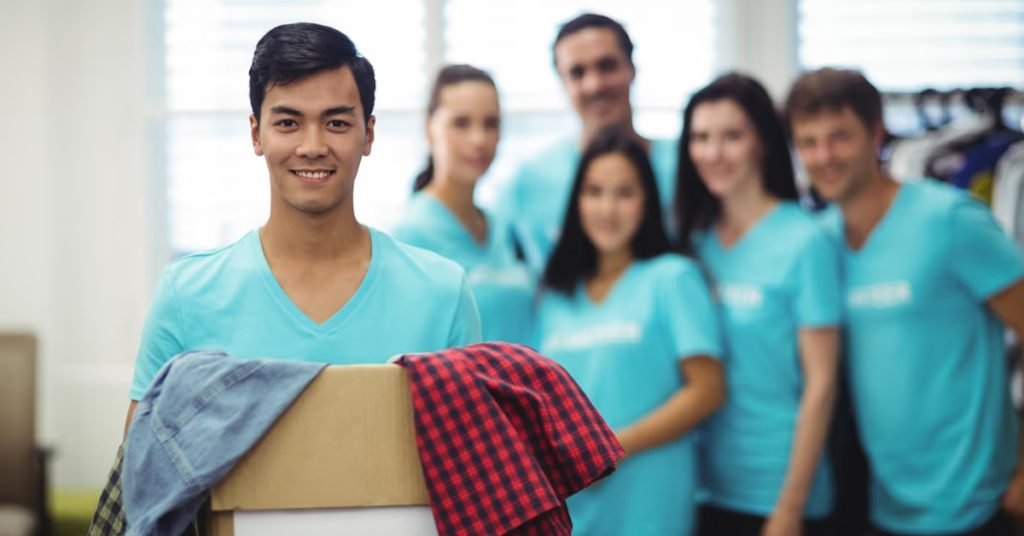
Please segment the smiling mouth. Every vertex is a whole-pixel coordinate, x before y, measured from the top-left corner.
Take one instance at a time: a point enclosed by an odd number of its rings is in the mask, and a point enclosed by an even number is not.
[[[290,172],[301,180],[301,181],[311,183],[320,183],[324,182],[336,172],[333,170],[296,170],[294,169]]]

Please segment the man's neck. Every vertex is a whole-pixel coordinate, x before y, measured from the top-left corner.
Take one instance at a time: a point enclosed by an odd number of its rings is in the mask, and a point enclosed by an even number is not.
[[[582,135],[580,141],[580,148],[583,152],[599,131],[601,131],[609,125],[589,125],[585,122],[582,127]],[[645,151],[650,152],[651,141],[637,133],[633,126],[631,116],[627,122],[617,126],[640,143],[644,147]]]
[[[320,263],[341,261],[354,256],[361,256],[369,243],[369,231],[358,222],[351,210],[319,215],[311,215],[292,210],[272,211],[270,217],[260,232],[260,236],[265,255],[269,259],[277,259],[289,262]]]
[[[875,176],[857,192],[849,198],[838,202],[843,214],[845,236],[848,245],[855,250],[862,248],[870,235],[889,210],[899,190],[899,185],[887,174],[879,170]]]

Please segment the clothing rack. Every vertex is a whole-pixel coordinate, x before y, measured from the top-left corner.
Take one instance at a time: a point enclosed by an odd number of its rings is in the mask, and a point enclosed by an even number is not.
[[[1001,117],[1000,125],[1017,130],[1024,130],[1024,90],[1008,87],[979,86],[970,88],[956,88],[944,90],[929,88],[912,92],[883,92],[883,100],[887,114],[887,126],[891,132],[903,135],[935,130],[951,123],[958,118],[968,115],[988,114]]]

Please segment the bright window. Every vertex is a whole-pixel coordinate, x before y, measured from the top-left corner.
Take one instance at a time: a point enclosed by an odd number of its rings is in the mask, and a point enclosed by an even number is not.
[[[1001,86],[1024,87],[1024,3],[1020,0],[799,0],[799,59],[802,67],[841,66],[858,68],[883,91],[914,91],[929,87],[941,90],[982,86]]]
[[[349,35],[377,70],[377,139],[371,156],[363,161],[356,184],[356,212],[361,221],[386,229],[396,221],[408,197],[413,176],[426,161],[422,114],[434,66],[458,62],[472,63],[491,71],[500,86],[505,125],[499,156],[489,175],[506,174],[518,159],[555,135],[568,132],[576,125],[552,66],[550,49],[558,24],[587,9],[622,20],[634,41],[638,76],[634,91],[638,131],[651,136],[678,136],[680,108],[688,94],[711,77],[713,71],[714,13],[711,0],[679,2],[640,0],[627,4],[616,1],[564,1],[382,0],[371,2],[348,0],[164,0],[163,32],[165,148],[169,245],[176,255],[230,243],[266,220],[269,195],[265,162],[253,155],[248,130],[248,69],[255,43],[270,27],[287,22],[308,21],[332,25]]]

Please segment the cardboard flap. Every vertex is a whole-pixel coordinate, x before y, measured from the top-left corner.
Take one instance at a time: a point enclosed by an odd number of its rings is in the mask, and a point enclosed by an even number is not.
[[[258,443],[212,491],[211,507],[214,511],[376,506],[425,505],[429,502],[416,445],[411,398],[406,370],[396,365],[328,366]]]

